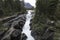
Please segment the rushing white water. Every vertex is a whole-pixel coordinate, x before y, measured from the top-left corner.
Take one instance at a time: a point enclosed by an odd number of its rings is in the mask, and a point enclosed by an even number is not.
[[[31,18],[32,20],[32,15],[30,10],[28,10],[28,14],[26,16],[26,21],[24,26],[23,29],[22,33],[25,33],[26,37],[27,35],[27,40],[34,40],[34,39],[31,35],[30,24],[29,26],[30,22]]]

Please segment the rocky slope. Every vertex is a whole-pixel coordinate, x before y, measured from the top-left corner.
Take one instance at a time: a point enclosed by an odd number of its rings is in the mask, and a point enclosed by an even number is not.
[[[19,40],[23,38],[21,37],[25,35],[22,34],[22,29],[25,23],[26,17],[25,18],[26,14],[21,14],[23,15],[20,15],[15,18],[11,19],[8,21],[4,23],[4,27],[8,28],[8,29],[4,31],[0,31],[0,40]]]

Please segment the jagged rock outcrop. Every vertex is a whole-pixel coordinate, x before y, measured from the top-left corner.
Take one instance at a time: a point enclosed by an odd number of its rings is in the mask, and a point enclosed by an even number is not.
[[[14,30],[11,35],[11,40],[20,40],[21,38],[21,30],[17,29],[18,30]]]
[[[21,38],[22,33],[22,29],[25,23],[26,19],[26,14],[22,14],[22,15],[17,16],[14,18],[10,20],[5,23],[4,22],[4,26],[8,28],[8,29],[4,34],[2,38],[0,35],[1,39],[2,40],[20,40]],[[3,34],[2,32],[1,36]],[[10,36],[7,36],[8,35]],[[9,38],[8,39],[8,37],[9,37]]]
[[[0,27],[2,27],[1,29],[3,28],[4,29],[3,31],[2,30],[0,31],[2,33],[0,34],[0,40],[15,40],[14,38],[16,38],[16,40],[20,40],[20,38],[19,37],[21,37],[21,32],[22,32],[22,29],[25,23],[26,18],[25,17],[26,16],[26,13],[25,13],[26,11],[25,8],[22,5],[24,4],[21,4],[21,1],[20,0],[0,0],[0,15],[1,15],[1,17],[0,17]],[[5,28],[8,28],[5,30]],[[2,24],[3,26],[1,26]],[[7,17],[7,16],[9,16]],[[13,35],[13,34],[15,34]],[[18,37],[18,36],[20,36]],[[3,16],[2,16],[3,15]],[[6,17],[6,18],[5,18]],[[2,31],[2,32],[1,31]],[[3,31],[4,31],[4,32]],[[18,34],[18,35],[17,35]],[[7,36],[6,36],[7,35]]]

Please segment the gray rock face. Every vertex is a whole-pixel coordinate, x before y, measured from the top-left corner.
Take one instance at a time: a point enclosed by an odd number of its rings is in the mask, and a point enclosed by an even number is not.
[[[22,40],[26,40],[27,38],[27,37],[23,32],[22,36]]]
[[[33,6],[29,3],[25,3],[25,6],[23,6],[27,9],[33,9]]]
[[[11,40],[20,40],[21,38],[21,30],[17,30],[19,29],[16,30],[15,29],[11,35]]]
[[[12,19],[10,17],[10,20],[5,23],[4,22],[4,26],[12,27],[11,26],[13,22],[13,24],[14,26],[18,24],[20,21],[24,21],[25,22],[26,17],[25,19],[26,14],[22,14],[24,15],[19,15]]]
[[[4,23],[5,28],[7,26],[9,29],[4,33],[3,37],[1,39],[4,38],[3,40],[21,40],[22,37],[21,36],[22,35],[21,32],[22,32],[22,29],[24,25],[26,20],[26,17],[25,16],[26,16],[26,14],[20,15],[13,19],[12,19],[5,23]],[[7,34],[10,33],[10,31],[8,32],[8,30],[10,30],[11,27],[13,27],[14,30],[13,30],[13,32],[8,36],[9,38],[4,38],[6,36],[5,34]],[[24,35],[23,38],[25,39],[26,37],[24,38]],[[0,33],[1,35],[2,33]],[[12,30],[11,30],[12,31]],[[5,36],[4,36],[5,35]]]
[[[2,36],[3,36],[4,32],[5,31],[0,31],[0,40]]]

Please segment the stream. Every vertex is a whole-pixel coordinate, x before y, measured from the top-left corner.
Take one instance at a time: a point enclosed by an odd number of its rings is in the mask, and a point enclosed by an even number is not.
[[[32,18],[31,10],[28,10],[28,14],[26,16],[26,21],[24,26],[23,29],[22,33],[26,33],[24,34],[28,37],[27,38],[26,40],[34,40],[34,39],[31,35],[30,24],[29,26],[30,22],[30,21]]]

